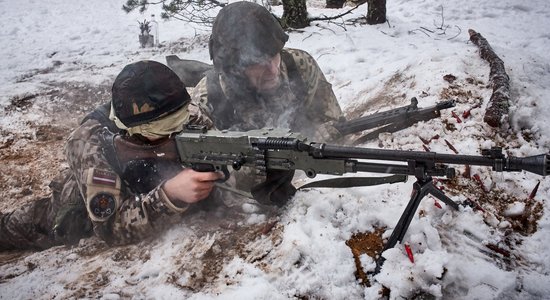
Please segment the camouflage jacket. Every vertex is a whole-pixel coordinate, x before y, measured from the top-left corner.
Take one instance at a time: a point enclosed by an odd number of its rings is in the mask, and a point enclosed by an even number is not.
[[[68,163],[88,212],[88,217],[92,220],[94,233],[110,244],[125,244],[137,241],[152,235],[160,230],[177,221],[182,213],[186,210],[175,205],[170,201],[161,188],[164,181],[159,182],[149,191],[142,193],[134,191],[143,189],[132,185],[140,184],[135,182],[130,183],[122,179],[116,167],[111,165],[103,150],[101,139],[105,125],[93,118],[86,120],[69,136],[65,148]],[[212,123],[197,105],[190,104],[188,108],[192,116],[190,123],[204,125],[211,127]]]
[[[304,51],[296,49],[284,48],[281,53],[282,58],[280,67],[282,83],[276,91],[269,94],[262,94],[244,89],[240,86],[236,88],[228,83],[223,74],[212,71],[198,83],[191,95],[193,100],[206,106],[218,129],[248,130],[266,127],[280,127],[298,131],[309,137],[315,136],[315,133],[321,124],[337,120],[342,116],[342,112],[331,86],[327,81],[319,66],[311,55]]]

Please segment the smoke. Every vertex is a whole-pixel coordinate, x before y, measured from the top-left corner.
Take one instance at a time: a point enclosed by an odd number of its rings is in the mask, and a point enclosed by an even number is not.
[[[271,91],[262,93],[256,91],[248,82],[248,80],[242,77],[222,77],[229,87],[225,91],[230,95],[229,99],[233,99],[232,103],[235,111],[242,121],[231,126],[230,129],[243,131],[271,127],[298,130],[303,130],[295,125],[297,117],[296,113],[301,104],[301,100],[297,99],[290,87],[291,85],[287,78],[286,74],[280,73],[280,86]],[[243,85],[246,81],[246,86]]]

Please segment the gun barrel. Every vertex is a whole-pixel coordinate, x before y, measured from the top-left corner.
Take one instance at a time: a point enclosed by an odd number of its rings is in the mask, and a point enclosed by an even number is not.
[[[511,157],[507,160],[507,165],[503,167],[505,170],[510,171],[525,170],[539,175],[546,176],[549,170],[549,165],[550,155],[541,154],[539,155],[531,156],[523,158]]]
[[[415,111],[417,108],[410,108],[410,105],[405,107],[401,107],[390,111],[381,112],[366,116],[351,120],[340,122],[333,125],[342,135],[345,135],[358,132],[401,121],[405,120],[409,111]]]
[[[345,135],[371,129],[394,123],[413,122],[426,121],[438,117],[440,114],[440,110],[447,109],[455,106],[455,104],[452,100],[440,102],[433,106],[425,108],[418,108],[416,105],[417,101],[414,97],[410,105],[389,110],[351,120],[339,122],[333,125],[342,135]]]
[[[523,170],[543,176],[548,175],[549,161],[550,156],[545,154],[521,158],[519,157],[508,157],[510,158],[467,155],[444,154],[432,152],[378,149],[329,145],[325,144],[312,144],[310,151],[313,157],[324,158],[340,158],[367,159],[397,161],[413,161],[424,162],[430,164],[455,164],[464,165],[491,166],[494,170],[499,172],[506,171],[519,171]]]
[[[451,100],[447,100],[447,101],[438,102],[435,106],[435,109],[440,110],[451,108],[456,106],[455,101]]]

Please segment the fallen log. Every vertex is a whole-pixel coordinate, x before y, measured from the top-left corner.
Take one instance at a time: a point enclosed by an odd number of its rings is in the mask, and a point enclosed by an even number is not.
[[[482,35],[471,29],[469,29],[470,40],[480,49],[480,56],[490,63],[490,72],[489,81],[493,88],[493,92],[489,101],[484,117],[484,121],[489,125],[493,127],[500,127],[508,116],[510,102],[510,88],[509,77],[505,70],[504,63],[494,51],[486,39]]]

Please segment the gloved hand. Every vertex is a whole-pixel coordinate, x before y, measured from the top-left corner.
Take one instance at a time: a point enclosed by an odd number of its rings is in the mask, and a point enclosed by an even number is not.
[[[251,188],[251,192],[255,200],[262,204],[282,206],[296,193],[296,188],[292,185],[292,181],[295,171],[275,170],[271,170],[267,172],[267,177],[265,181]]]

